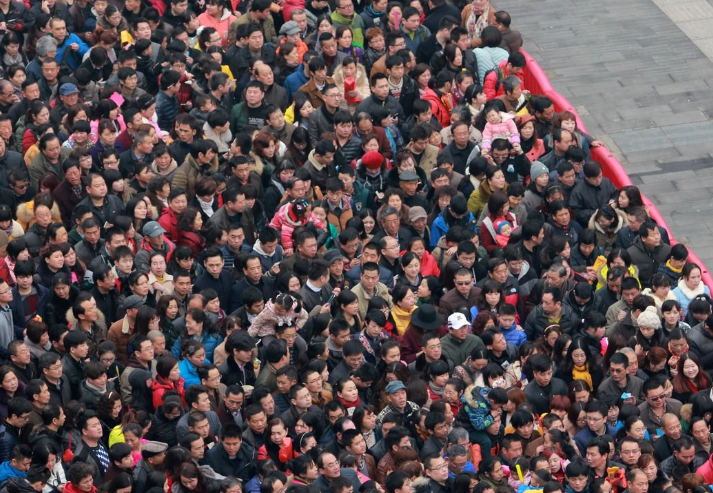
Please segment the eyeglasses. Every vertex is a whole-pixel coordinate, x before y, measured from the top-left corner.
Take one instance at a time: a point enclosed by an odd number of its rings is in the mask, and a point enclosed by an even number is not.
[[[11,289],[8,289],[2,292],[0,292],[0,295],[4,295],[10,293],[11,291]]]
[[[63,368],[64,367],[60,364],[58,365],[48,367],[49,370],[57,371],[61,371]]]
[[[459,286],[465,286],[472,285],[472,282],[470,281],[462,281],[454,283]]]
[[[446,468],[448,464],[444,462],[444,463],[441,464],[432,468],[426,468],[429,470],[437,470]]]
[[[660,401],[666,398],[664,394],[661,394],[661,395],[649,397],[650,400],[655,401]]]

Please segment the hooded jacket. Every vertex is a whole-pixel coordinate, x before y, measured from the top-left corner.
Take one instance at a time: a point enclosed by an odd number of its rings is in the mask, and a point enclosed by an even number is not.
[[[613,248],[617,240],[617,234],[619,233],[626,223],[626,218],[623,212],[619,209],[615,209],[617,216],[617,221],[613,231],[609,232],[603,229],[601,225],[597,222],[595,220],[598,210],[593,213],[588,222],[588,229],[594,230],[597,240],[597,246],[604,249],[609,249]],[[575,248],[572,253],[579,249]]]
[[[154,380],[152,385],[153,401],[153,405],[155,410],[159,409],[163,402],[163,397],[166,392],[171,391],[175,391],[180,395],[183,407],[185,404],[185,393],[184,389],[185,381],[181,376],[175,384],[164,380],[162,377],[158,376]]]
[[[215,155],[209,166],[200,166],[193,155],[189,154],[182,165],[177,169],[172,181],[172,187],[175,188],[177,187],[182,188],[186,191],[188,197],[193,197],[195,194],[195,188],[196,184],[202,176],[218,172],[218,159]]]
[[[548,316],[544,312],[541,304],[536,307],[528,316],[525,322],[524,327],[525,332],[529,340],[535,340],[544,333],[544,329],[548,326],[557,323],[565,333],[571,333],[573,321],[573,313],[571,308],[562,302],[561,309],[561,316],[559,322],[550,322]]]
[[[652,275],[658,271],[660,265],[664,264],[670,256],[671,246],[666,244],[662,240],[660,245],[651,250],[644,245],[641,237],[636,237],[632,246],[627,249],[627,251],[631,257],[632,263],[638,267],[639,271],[638,279],[643,286],[649,286]]]
[[[462,405],[455,419],[455,426],[461,427],[467,430],[483,431],[493,424],[494,420],[491,414],[491,406],[487,397],[491,389],[486,387],[477,387],[474,385],[469,385],[460,398]]]
[[[198,16],[198,21],[203,28],[207,27],[211,27],[215,28],[222,38],[223,47],[227,46],[230,27],[233,22],[237,20],[228,9],[224,8],[223,9],[220,20],[217,20],[212,16],[205,12]]]
[[[293,241],[292,237],[294,231],[297,227],[304,226],[308,223],[313,223],[319,229],[324,230],[326,227],[314,214],[310,213],[309,217],[296,217],[292,211],[293,204],[289,203],[280,208],[270,223],[270,227],[281,232],[281,243],[284,249],[293,249]]]

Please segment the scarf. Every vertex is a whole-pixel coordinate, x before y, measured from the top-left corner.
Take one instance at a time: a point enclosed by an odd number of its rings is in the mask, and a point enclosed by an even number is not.
[[[591,374],[589,373],[588,364],[585,363],[585,365],[581,366],[574,365],[572,372],[573,379],[580,379],[586,381],[590,389],[590,390],[594,390],[592,380]]]
[[[703,282],[700,282],[698,286],[693,290],[688,287],[684,279],[678,280],[677,286],[684,296],[690,300],[693,300],[695,297],[705,293],[705,286]]]
[[[199,198],[201,197],[196,196],[196,198],[201,208],[202,212],[206,214],[209,218],[213,215],[214,211],[212,207],[212,202],[204,202],[204,201]]]
[[[680,357],[676,355],[673,351],[671,346],[671,342],[669,340],[668,345],[668,350],[671,355],[671,356],[668,361],[668,364],[670,368],[675,369],[677,368],[678,362],[680,358]],[[681,354],[682,354],[689,351],[689,347],[687,342],[684,350],[683,350]]]
[[[415,307],[409,311],[401,309],[398,305],[394,305],[394,307],[391,311],[391,315],[394,321],[398,335],[403,336],[410,322],[412,313],[415,309]]]
[[[390,92],[393,94],[400,94],[402,90],[404,80],[402,76],[402,78],[399,84],[395,84],[391,82],[391,77],[387,77],[387,81],[389,85]]]
[[[338,397],[338,400],[343,404],[346,409],[355,408],[360,407],[361,403],[359,396],[355,401],[347,401],[342,398],[343,397]]]
[[[669,259],[665,264],[668,269],[677,274],[681,275],[683,267],[679,268],[675,268],[671,263],[671,259]]]
[[[429,387],[433,393],[443,398],[445,387],[441,387],[435,386],[435,385],[432,381],[428,383]]]
[[[375,432],[376,431],[372,430],[371,431],[362,433],[363,436],[365,440],[367,447],[368,448],[372,448],[376,443],[376,437]]]
[[[455,85],[452,92],[455,99],[458,104],[462,102],[464,95],[457,83]]]
[[[489,5],[480,11],[473,6],[471,8],[471,12],[466,24],[466,28],[468,32],[469,39],[473,40],[474,39],[480,38],[482,30],[488,26],[489,9]]]

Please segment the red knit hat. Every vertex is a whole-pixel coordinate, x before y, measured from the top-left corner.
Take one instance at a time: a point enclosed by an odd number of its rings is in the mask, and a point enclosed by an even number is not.
[[[383,156],[379,153],[375,151],[370,151],[363,156],[361,160],[364,166],[370,169],[377,169],[382,167],[383,161]]]

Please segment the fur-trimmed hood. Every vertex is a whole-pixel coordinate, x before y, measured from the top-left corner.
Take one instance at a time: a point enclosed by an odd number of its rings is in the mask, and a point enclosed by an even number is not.
[[[16,220],[12,220],[11,223],[10,231],[8,235],[10,242],[23,236],[25,232],[20,224]]]
[[[78,321],[76,317],[74,317],[72,307],[66,311],[65,316],[69,325],[70,325],[70,330],[74,328],[75,325]],[[98,322],[105,323],[105,317],[101,310],[97,310],[98,316]]]
[[[627,220],[624,212],[619,209],[614,209],[617,215],[618,222],[616,227],[612,235],[616,235],[626,224]],[[598,208],[592,215],[589,220],[588,224],[588,228],[598,232],[604,235],[609,235],[604,230],[595,220],[595,218],[598,212]]]
[[[35,221],[34,214],[34,201],[30,201],[18,205],[16,212],[17,217],[17,221],[22,228],[26,231]],[[52,222],[61,222],[61,214],[57,203],[55,202],[51,210]]]

